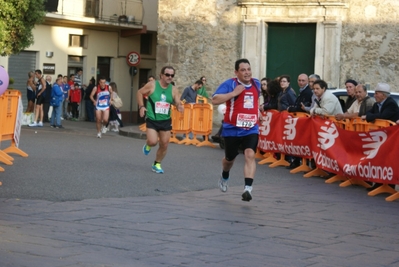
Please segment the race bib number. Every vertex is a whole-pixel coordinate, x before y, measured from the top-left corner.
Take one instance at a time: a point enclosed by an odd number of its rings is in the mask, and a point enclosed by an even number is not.
[[[245,95],[244,98],[244,108],[249,108],[247,109],[254,108],[254,96],[252,95]]]
[[[170,104],[166,102],[156,102],[155,105],[155,113],[158,114],[162,114],[166,115],[169,114]]]
[[[109,108],[110,104],[110,95],[108,91],[104,91],[106,92],[102,92],[98,93],[97,98],[97,104],[96,106],[97,110],[107,110]]]
[[[246,128],[251,128],[255,126],[257,122],[257,115],[253,114],[247,114],[239,113],[237,116],[237,120],[236,125],[237,127]]]

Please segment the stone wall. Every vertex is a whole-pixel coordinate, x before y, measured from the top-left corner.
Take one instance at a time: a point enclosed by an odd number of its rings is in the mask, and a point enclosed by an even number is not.
[[[395,0],[350,0],[347,18],[343,23],[341,43],[341,88],[347,78],[352,78],[363,83],[370,83],[372,90],[378,82],[386,82],[391,85],[391,90],[395,91],[399,91],[399,7],[399,1]]]
[[[159,0],[159,15],[158,34],[157,57],[157,73],[160,73],[161,68],[166,65],[172,65],[176,70],[175,82],[180,91],[192,84],[202,76],[207,76],[207,86],[208,94],[213,93],[218,85],[224,80],[234,75],[234,63],[238,58],[241,53],[239,48],[241,39],[240,30],[240,9],[234,0],[202,0],[192,1],[170,0]]]
[[[253,66],[263,66],[265,52],[262,43],[260,49],[255,45],[249,46],[241,39],[253,37],[248,35],[253,34],[256,40],[264,40],[264,22],[308,22],[317,23],[316,72],[320,72],[325,79],[333,81],[334,86],[343,88],[346,79],[352,78],[363,83],[370,83],[371,90],[379,82],[388,82],[394,91],[399,91],[399,0],[328,0],[322,1],[288,0],[257,0],[246,1],[224,0],[198,0],[194,1],[168,0],[159,0],[159,14],[157,60],[157,72],[168,63],[177,69],[175,80],[180,91],[204,74],[207,78],[209,93],[212,93],[220,82],[233,75],[233,65],[235,60],[243,55],[248,56],[252,61],[259,59]],[[258,67],[254,76],[261,77],[265,71]],[[281,16],[282,11],[289,12],[289,16]],[[308,12],[308,16],[303,16],[303,12]],[[329,40],[334,39],[336,43]]]

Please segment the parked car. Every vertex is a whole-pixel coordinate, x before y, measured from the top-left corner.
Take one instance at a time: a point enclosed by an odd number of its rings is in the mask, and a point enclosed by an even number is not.
[[[341,104],[346,102],[348,96],[347,94],[347,90],[345,89],[328,89],[340,100]],[[391,96],[397,103],[399,107],[399,93],[397,92],[391,92]],[[369,96],[372,97],[374,96],[374,91],[367,91]]]

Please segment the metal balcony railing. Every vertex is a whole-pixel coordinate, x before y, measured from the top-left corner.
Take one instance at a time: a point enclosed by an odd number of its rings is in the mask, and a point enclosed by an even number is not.
[[[128,24],[142,25],[144,11],[143,10],[143,0],[58,0],[58,6],[57,11],[52,13],[69,17],[84,18],[95,18],[96,20]]]

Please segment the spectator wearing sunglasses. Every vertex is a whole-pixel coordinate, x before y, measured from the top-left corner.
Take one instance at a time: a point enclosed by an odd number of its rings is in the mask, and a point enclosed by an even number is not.
[[[207,93],[206,86],[205,88],[206,81],[207,81],[205,76],[203,76],[198,80],[202,81],[202,86],[197,92],[198,95],[201,96],[205,97],[205,98],[209,99],[209,97]]]

